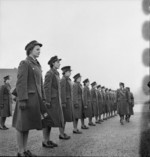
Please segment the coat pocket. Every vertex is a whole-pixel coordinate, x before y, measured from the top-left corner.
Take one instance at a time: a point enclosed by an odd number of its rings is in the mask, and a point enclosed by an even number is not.
[[[56,98],[58,94],[58,90],[53,88],[52,87],[51,94],[51,98]]]

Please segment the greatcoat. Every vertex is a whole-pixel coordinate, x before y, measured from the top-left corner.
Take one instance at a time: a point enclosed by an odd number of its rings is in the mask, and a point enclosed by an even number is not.
[[[64,121],[67,122],[72,122],[73,120],[73,97],[72,88],[71,79],[68,77],[63,76],[60,83],[61,85],[61,100],[63,112],[64,117]],[[62,105],[65,104],[65,106]]]
[[[129,114],[129,98],[128,91],[125,89],[119,89],[118,88],[116,97],[117,105],[117,111],[119,115],[125,115]]]
[[[17,82],[16,85],[17,98],[16,105],[13,118],[13,122],[12,124],[17,130],[22,131],[27,131],[32,129],[36,129],[38,130],[42,129],[42,124],[41,115],[44,104],[43,101],[45,100],[45,96],[43,88],[42,72],[41,67],[38,61],[28,56],[26,59],[26,60],[21,61],[21,62],[18,68]],[[26,103],[26,107],[24,110],[20,109],[19,105],[21,101],[25,101]]]
[[[51,127],[64,127],[64,119],[62,107],[61,100],[61,94],[60,79],[58,71],[52,68],[46,73],[45,78],[44,85],[44,89],[46,97],[46,102],[51,104],[49,105],[47,105],[47,110],[49,117],[48,119],[47,117],[47,123],[45,123],[44,127],[50,126]]]
[[[98,105],[99,113],[98,111],[99,115],[103,114],[103,99],[101,91],[97,91],[98,101]]]
[[[82,87],[80,83],[76,82],[74,82],[73,87],[73,109],[74,117],[75,119],[79,119],[83,118],[83,102],[82,91]]]
[[[84,113],[85,118],[88,118],[86,117],[91,118],[92,116],[92,110],[91,99],[91,95],[89,87],[85,86],[84,85],[83,92],[83,99]]]
[[[133,93],[129,92],[129,100],[130,98],[129,105],[129,115],[134,115],[133,106],[134,108],[134,98]]]
[[[12,105],[13,101],[12,100],[12,96],[10,92],[11,88],[10,84],[6,83],[0,87],[0,106],[2,106],[4,107],[0,109],[0,117],[8,117],[12,116]]]
[[[98,104],[97,97],[97,93],[96,89],[92,88],[91,91],[91,100],[93,113],[94,116],[98,116]]]

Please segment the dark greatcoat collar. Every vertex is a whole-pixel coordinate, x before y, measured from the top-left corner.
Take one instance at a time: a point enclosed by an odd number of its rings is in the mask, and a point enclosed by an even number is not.
[[[33,59],[33,58],[29,56],[25,59],[33,63],[34,64],[35,64],[41,68],[41,66],[37,59]]]

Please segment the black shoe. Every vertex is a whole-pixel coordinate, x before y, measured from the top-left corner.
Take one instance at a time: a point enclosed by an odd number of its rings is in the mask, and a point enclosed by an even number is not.
[[[71,137],[65,134],[64,133],[64,137],[63,138],[60,134],[59,137],[59,139],[65,140],[69,140]]]
[[[48,141],[46,145],[43,141],[42,145],[43,147],[48,148],[54,148],[54,145],[50,142]]]
[[[32,152],[28,150],[24,152],[25,157],[37,157],[37,155],[36,155],[32,153],[30,153]]]
[[[124,125],[123,120],[120,120],[121,125]]]
[[[78,130],[75,131],[74,129],[73,132],[75,134],[82,134],[82,132]]]
[[[24,152],[23,154],[19,153],[17,153],[17,157],[25,157]]]
[[[94,123],[101,124],[101,122],[99,121],[97,121]]]
[[[90,126],[96,126],[96,124],[92,123],[87,124]]]
[[[8,128],[4,126],[2,127],[1,125],[0,128],[2,130],[7,130]]]
[[[3,128],[6,130],[10,129],[4,125]]]
[[[49,144],[54,146],[52,147],[58,147],[58,145],[52,141],[48,141],[48,143],[51,143]]]
[[[84,126],[81,126],[81,129],[89,129],[89,126],[88,128],[85,124]]]

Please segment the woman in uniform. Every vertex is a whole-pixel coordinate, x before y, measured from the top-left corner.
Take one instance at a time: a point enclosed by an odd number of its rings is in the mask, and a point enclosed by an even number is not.
[[[128,92],[130,102],[129,105],[129,113],[130,114],[126,115],[126,121],[129,122],[130,122],[130,119],[131,115],[134,115],[133,106],[134,108],[134,97],[132,92],[131,92],[129,87],[126,87],[126,88]]]
[[[101,116],[103,113],[102,98],[101,89],[101,85],[98,85],[97,88],[98,99],[98,103],[99,115],[98,114],[99,118],[99,123],[103,122],[102,118],[101,117]]]
[[[78,128],[78,120],[83,118],[83,113],[82,109],[83,111],[82,105],[83,101],[82,96],[82,91],[81,80],[81,76],[79,72],[78,74],[77,74],[72,78],[74,78],[73,91],[73,107],[74,117],[73,128],[74,126],[73,133],[76,134],[82,134],[82,133]]]
[[[27,148],[27,142],[28,138],[29,130],[35,129],[40,130],[42,129],[42,122],[41,118],[43,105],[44,100],[45,102],[45,97],[43,89],[42,72],[40,63],[37,60],[40,54],[40,49],[42,46],[42,44],[37,42],[38,41],[33,40],[27,44],[25,48],[27,56],[27,58],[21,62],[18,68],[18,72],[17,79],[16,88],[17,100],[13,118],[13,127],[15,127],[17,131],[17,136],[18,152],[18,156],[36,156],[30,152]]]
[[[105,104],[106,106],[105,99],[105,87],[103,85],[101,89],[102,99],[102,108],[103,116],[103,120],[105,120],[106,116],[105,118],[106,114],[105,116],[106,112],[106,109]]]
[[[11,80],[10,76],[8,75],[9,76],[5,76],[4,79],[4,85],[1,86],[0,91],[0,129],[2,130],[6,130],[8,129],[5,125],[6,118],[12,116],[12,96],[10,92],[11,88],[10,84]]]
[[[91,126],[95,126],[95,125],[92,121],[93,114],[92,113],[91,99],[91,95],[89,87],[90,84],[89,79],[85,79],[83,82],[84,86],[83,91],[83,100],[84,112],[85,118],[88,118],[89,120],[89,125]]]
[[[61,100],[63,112],[64,118],[64,124],[65,122],[64,126],[66,123],[67,122],[73,122],[73,102],[72,87],[70,76],[71,76],[71,71],[72,71],[70,66],[66,66],[61,68],[62,72],[62,78],[60,82],[61,86]],[[63,129],[62,127],[63,136],[60,135],[59,138],[62,139],[71,139],[69,138],[71,137],[64,133],[65,131],[65,125]]]
[[[97,88],[97,84],[98,83],[95,82],[91,83],[92,88],[91,91],[91,100],[93,111],[94,116],[95,118],[95,122],[98,123],[99,123],[98,118],[98,106],[97,95],[96,86]]]
[[[62,137],[64,139],[68,138],[68,136],[64,134],[63,130],[64,126],[64,119],[62,107],[61,100],[61,91],[60,82],[60,78],[58,70],[60,68],[60,64],[61,58],[60,60],[57,56],[52,56],[48,62],[49,67],[50,65],[50,70],[46,73],[45,78],[44,85],[44,89],[46,97],[46,105],[49,118],[47,118],[47,123],[46,121],[43,125],[43,141],[42,146],[46,148],[50,148],[57,147],[58,145],[52,141],[50,139],[51,128],[54,127],[59,127],[60,132],[60,136],[58,137]]]
[[[117,108],[118,106],[117,110],[120,117],[120,121],[121,125],[125,124],[123,123],[124,119],[124,116],[129,114],[129,99],[128,92],[124,87],[124,83],[120,83],[120,85],[119,83],[120,89],[117,90],[116,100],[117,104]]]

